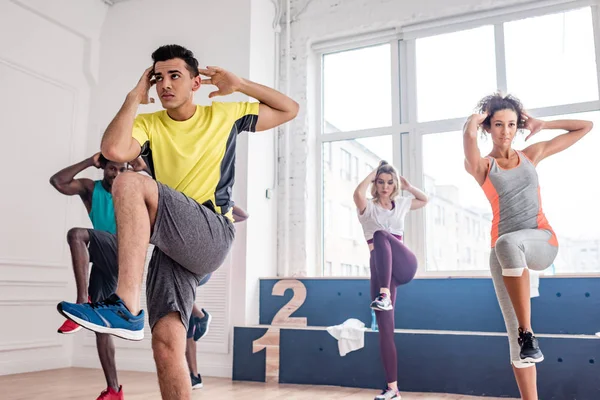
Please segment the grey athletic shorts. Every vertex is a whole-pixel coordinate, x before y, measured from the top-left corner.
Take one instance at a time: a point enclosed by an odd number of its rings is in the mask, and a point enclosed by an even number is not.
[[[235,234],[233,223],[226,217],[213,211],[209,203],[205,206],[177,191],[157,181],[158,189],[158,210],[150,242],[155,246],[149,263],[146,287],[148,315],[151,330],[161,317],[173,312],[179,312],[182,323],[187,331],[197,287],[205,276],[215,271],[221,266],[230,250]]]

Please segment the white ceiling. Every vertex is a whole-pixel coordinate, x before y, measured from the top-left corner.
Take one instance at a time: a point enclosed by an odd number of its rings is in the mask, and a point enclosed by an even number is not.
[[[121,3],[130,0],[99,0],[109,5],[113,5],[117,3]]]

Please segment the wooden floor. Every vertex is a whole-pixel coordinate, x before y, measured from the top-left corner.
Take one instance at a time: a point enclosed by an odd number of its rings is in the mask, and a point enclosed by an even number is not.
[[[14,375],[0,376],[0,399],[5,400],[37,400],[60,399],[95,400],[103,388],[104,382],[101,370],[91,369],[72,368]],[[378,392],[374,390],[323,386],[295,385],[277,385],[249,382],[233,382],[229,379],[205,377],[204,388],[193,391],[192,399],[222,399],[251,400],[255,399],[266,400],[278,399],[295,400],[317,399],[322,400],[336,399],[363,400],[373,399]],[[125,400],[161,400],[155,373],[133,372],[120,372],[119,377],[124,388]],[[459,395],[403,393],[402,400],[468,400],[472,399],[507,400],[506,398],[476,397]]]

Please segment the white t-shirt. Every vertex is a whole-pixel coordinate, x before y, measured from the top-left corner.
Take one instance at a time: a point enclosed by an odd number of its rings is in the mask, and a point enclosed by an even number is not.
[[[412,202],[412,198],[399,196],[394,200],[395,206],[392,210],[388,210],[375,203],[372,199],[368,200],[366,208],[362,216],[360,213],[361,210],[357,210],[359,220],[362,226],[366,241],[372,240],[374,232],[381,230],[387,231],[394,235],[399,235],[403,236],[404,230],[404,220],[406,215],[410,210]]]

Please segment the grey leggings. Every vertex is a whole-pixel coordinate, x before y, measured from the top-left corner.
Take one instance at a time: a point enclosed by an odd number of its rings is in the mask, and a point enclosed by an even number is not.
[[[497,297],[504,318],[509,340],[511,362],[516,367],[525,367],[533,365],[521,363],[519,355],[520,351],[518,343],[518,332],[519,324],[502,276],[521,276],[525,268],[540,271],[549,267],[553,262],[558,252],[558,247],[550,243],[553,234],[549,230],[526,229],[502,235],[497,241],[495,247],[491,249],[490,260],[490,268]]]

